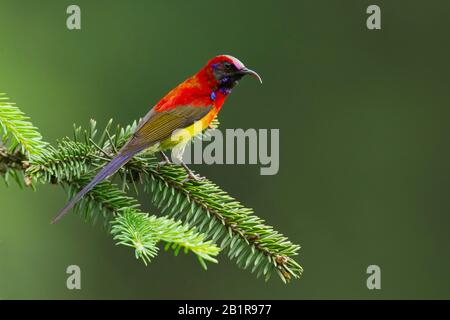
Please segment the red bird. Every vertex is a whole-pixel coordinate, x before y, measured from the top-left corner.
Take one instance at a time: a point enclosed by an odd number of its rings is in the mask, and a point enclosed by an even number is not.
[[[181,160],[185,145],[194,136],[206,129],[219,112],[226,99],[241,78],[246,75],[251,75],[255,77],[262,83],[261,77],[255,72],[245,67],[243,63],[236,58],[228,55],[219,55],[210,60],[198,73],[184,81],[172,90],[155,105],[140,122],[132,136],[113,159],[77,194],[71,199],[52,221],[53,224],[63,217],[80,199],[100,182],[109,177],[125,164],[135,155],[141,152],[160,152],[166,162],[169,160],[163,151],[176,148],[176,158],[186,170],[190,179],[198,179],[188,167]]]

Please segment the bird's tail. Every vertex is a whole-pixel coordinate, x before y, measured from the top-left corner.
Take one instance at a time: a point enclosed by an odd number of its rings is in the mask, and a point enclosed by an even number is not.
[[[91,190],[99,183],[114,173],[123,165],[133,157],[134,153],[126,153],[124,154],[119,154],[108,163],[81,191],[74,196],[56,216],[52,219],[51,224],[55,223],[60,220],[63,216],[67,214],[82,197]]]

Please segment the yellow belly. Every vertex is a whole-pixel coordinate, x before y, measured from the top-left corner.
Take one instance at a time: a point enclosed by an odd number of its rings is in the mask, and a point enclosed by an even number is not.
[[[152,153],[163,151],[174,148],[174,147],[183,145],[187,143],[195,136],[199,134],[208,127],[211,122],[214,118],[217,113],[214,109],[205,116],[205,117],[197,121],[193,124],[183,129],[179,129],[172,133],[171,137],[160,142],[148,148],[145,152]]]

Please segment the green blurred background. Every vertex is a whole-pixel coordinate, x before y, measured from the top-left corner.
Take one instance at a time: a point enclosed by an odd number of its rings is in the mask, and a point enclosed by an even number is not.
[[[197,170],[220,185],[293,241],[302,245],[298,259],[305,269],[302,279],[285,286],[275,275],[268,284],[238,268],[224,256],[205,273],[192,255],[175,256],[164,252],[147,267],[135,259],[131,249],[114,246],[110,235],[98,226],[91,226],[72,214],[57,225],[49,225],[49,220],[67,200],[63,190],[54,186],[39,186],[38,192],[0,185],[0,298],[78,299],[83,298],[201,298],[205,299],[232,298],[294,299],[329,298],[450,298],[449,212],[450,208],[450,84],[449,1],[143,1],[34,1],[0,0],[0,91],[5,92],[28,114],[49,142],[71,134],[72,123],[85,124],[93,117],[103,126],[110,117],[125,125],[140,117],[171,88],[195,72],[212,56],[222,53],[233,54],[264,77],[263,88],[247,78],[235,90],[221,113],[222,128],[280,128],[280,172],[274,176],[259,176],[259,166],[195,166]],[[369,31],[366,27],[366,7],[377,3],[382,9],[382,31]],[[78,3],[82,12],[82,31],[69,31],[66,27],[66,7]],[[71,264],[80,265],[82,272],[82,290],[66,290],[66,267]],[[372,264],[381,266],[382,290],[366,289],[366,267]],[[141,197],[144,208],[148,208],[148,199]]]

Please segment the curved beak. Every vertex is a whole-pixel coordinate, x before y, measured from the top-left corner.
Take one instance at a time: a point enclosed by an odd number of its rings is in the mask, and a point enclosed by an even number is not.
[[[238,71],[242,74],[246,75],[250,75],[254,77],[259,80],[259,81],[262,85],[262,79],[258,73],[252,70],[245,67]]]

